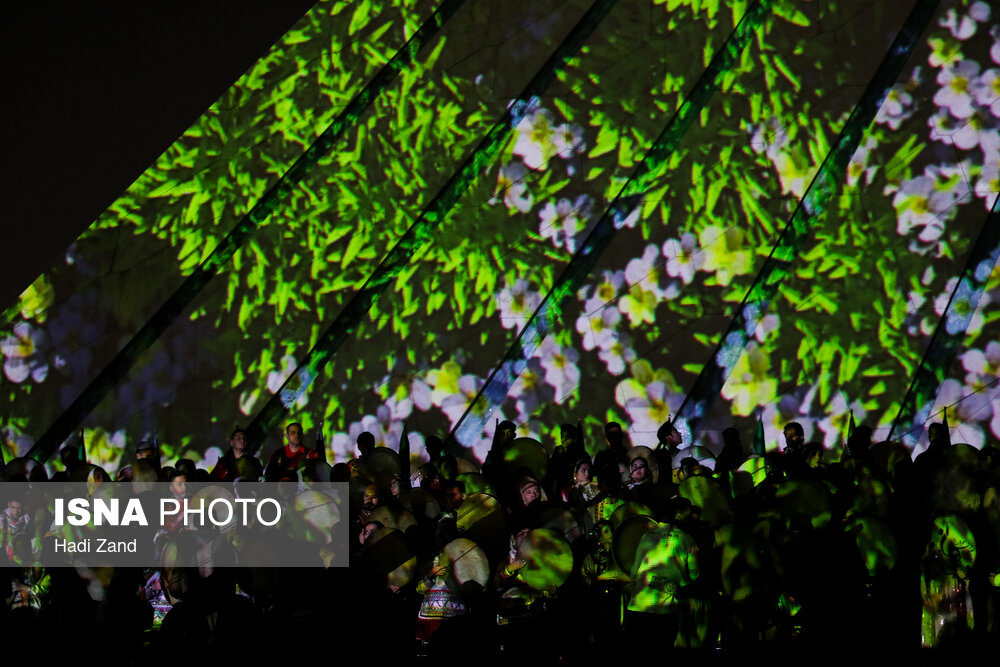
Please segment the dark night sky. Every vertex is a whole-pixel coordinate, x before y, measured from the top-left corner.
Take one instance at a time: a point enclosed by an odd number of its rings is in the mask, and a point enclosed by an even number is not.
[[[140,2],[28,2],[7,8],[0,32],[3,66],[2,153],[3,157],[2,260],[5,275],[0,283],[0,308],[11,306],[19,293],[63,255],[64,249],[176,139],[193,121],[314,4],[313,0],[202,0],[198,2],[144,0]]]

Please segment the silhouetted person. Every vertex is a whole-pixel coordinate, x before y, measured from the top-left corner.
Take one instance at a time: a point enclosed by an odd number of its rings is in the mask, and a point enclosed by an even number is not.
[[[505,482],[503,478],[503,466],[505,453],[516,437],[516,426],[513,422],[505,420],[497,424],[490,449],[484,461],[482,472],[484,476],[495,488],[502,487]]]
[[[622,468],[627,464],[627,453],[628,447],[625,441],[626,437],[620,424],[616,422],[608,422],[605,427],[607,447],[596,453],[591,468],[591,474],[600,481],[607,482],[609,478],[613,476],[617,479],[617,483],[621,483]]]
[[[805,444],[804,431],[803,427],[797,422],[791,422],[786,424],[783,430],[783,434],[786,442],[784,453],[789,454],[801,454]]]
[[[847,445],[850,457],[861,462],[867,461],[869,451],[871,447],[872,428],[866,425],[859,425],[848,440]]]
[[[296,471],[300,464],[309,459],[318,459],[319,457],[316,452],[305,447],[302,442],[303,432],[301,424],[297,423],[291,423],[286,428],[286,437],[288,444],[273,453],[265,471],[265,476],[268,481],[279,481],[283,479],[297,479]]]
[[[729,427],[722,432],[723,442],[723,448],[717,459],[716,466],[716,471],[721,474],[736,469],[746,459],[746,454],[741,444],[739,431],[735,428]]]
[[[670,472],[673,468],[673,459],[680,450],[683,439],[681,434],[671,421],[666,421],[661,425],[657,431],[657,436],[658,444],[654,452],[658,468],[662,475],[664,480],[670,479]]]
[[[605,434],[608,447],[613,451],[623,456],[627,453],[628,447],[625,443],[625,436],[621,424],[614,422],[608,422],[605,426]]]
[[[374,435],[366,431],[358,435],[356,442],[358,447],[359,457],[363,459],[366,455],[375,449],[376,444]]]
[[[246,433],[242,428],[236,428],[230,436],[230,448],[219,460],[211,473],[212,480],[231,481],[239,478],[248,479],[258,479],[262,471],[262,467],[259,461],[254,457],[246,454]]]

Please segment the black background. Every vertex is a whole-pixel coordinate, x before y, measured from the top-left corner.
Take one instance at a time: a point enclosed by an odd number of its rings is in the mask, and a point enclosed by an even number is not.
[[[68,245],[96,219],[150,164],[315,3],[311,0],[203,0],[196,2],[145,0],[138,2],[29,2],[6,8],[0,27],[0,46],[3,55],[2,134],[3,174],[0,309],[13,305],[18,295],[39,275],[60,259]]]

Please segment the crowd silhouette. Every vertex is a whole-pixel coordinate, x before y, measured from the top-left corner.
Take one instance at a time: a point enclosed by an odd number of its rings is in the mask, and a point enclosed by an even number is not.
[[[116,472],[117,481],[165,481],[183,498],[185,481],[227,485],[250,479],[342,481],[350,491],[339,513],[342,531],[332,531],[313,568],[257,568],[242,563],[247,537],[228,536],[231,557],[206,570],[184,560],[184,526],[173,525],[157,536],[160,569],[42,567],[36,556],[51,545],[49,509],[22,485],[5,485],[0,523],[10,594],[2,611],[5,642],[41,655],[66,650],[105,664],[172,664],[181,653],[259,660],[342,646],[397,657],[486,659],[506,656],[575,659],[684,650],[709,658],[755,653],[864,651],[865,655],[997,649],[1000,596],[1000,449],[949,443],[949,428],[932,423],[927,448],[914,459],[901,443],[871,443],[872,429],[860,425],[836,453],[805,440],[799,423],[787,424],[782,445],[765,454],[743,445],[737,429],[726,429],[719,453],[687,445],[669,421],[659,429],[657,447],[631,446],[621,424],[607,423],[599,442],[586,442],[581,425],[562,424],[548,443],[516,436],[516,424],[502,421],[481,465],[467,450],[433,436],[426,440],[428,460],[412,464],[365,433],[358,440],[358,458],[330,465],[302,443],[302,426],[290,424],[287,444],[264,465],[246,450],[244,432],[234,431],[230,449],[210,472],[182,459],[161,468],[156,448],[142,442],[135,461]],[[66,451],[56,481],[111,482],[111,476]],[[5,480],[45,487],[45,468],[20,458],[7,465]],[[331,553],[350,553],[350,568],[326,567]]]

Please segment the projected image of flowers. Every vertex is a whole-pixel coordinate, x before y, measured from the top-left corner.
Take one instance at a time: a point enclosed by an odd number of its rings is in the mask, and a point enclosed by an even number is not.
[[[321,422],[337,460],[354,457],[357,435],[368,430],[379,444],[399,448],[405,423],[413,457],[425,457],[424,440],[453,432],[470,454],[484,458],[497,420],[514,420],[521,434],[548,440],[558,424],[583,422],[589,435],[611,419],[624,424],[633,444],[654,445],[659,424],[676,416],[686,443],[720,449],[722,429],[734,425],[748,435],[762,419],[768,448],[778,447],[783,423],[800,421],[807,436],[838,455],[851,412],[885,438],[906,412],[911,420],[892,435],[920,450],[924,421],[939,421],[945,408],[958,440],[979,446],[1000,437],[1000,273],[994,252],[963,274],[1000,188],[1000,26],[989,2],[942,1],[866,126],[845,141],[843,133],[914,3],[776,1],[749,30],[751,37],[700,97],[705,75],[748,9],[746,3],[620,1],[593,27],[583,46],[552,66],[548,59],[576,30],[592,2],[538,2],[516,14],[493,2],[488,30],[470,7],[459,9],[309,171],[288,185],[287,194],[96,405],[81,425],[96,463],[117,468],[121,447],[156,433],[167,457],[217,455],[233,428],[255,420],[289,377],[312,381],[284,413],[313,432]],[[225,238],[436,9],[439,2],[371,3],[360,16],[345,3],[321,2],[146,172],[6,314],[3,334],[6,456],[23,455]],[[410,229],[418,229],[409,254],[376,301],[355,313],[353,299]],[[568,278],[607,215],[609,240],[583,281]],[[784,263],[772,298],[743,303],[770,261]],[[488,161],[482,145],[510,108],[524,112]],[[473,165],[456,201],[441,212],[432,207],[466,163]],[[939,381],[906,404],[912,380],[940,357]],[[710,360],[726,372],[709,395],[692,395]],[[494,371],[507,355],[520,375],[496,396]],[[547,66],[553,73],[545,93],[520,100],[521,90]],[[317,353],[338,316],[350,320],[327,357]],[[820,172],[828,156],[843,144],[852,147],[843,163]],[[808,224],[784,233],[799,206],[808,207]],[[959,343],[952,357],[932,354],[944,337]],[[672,148],[664,155],[652,150],[671,131]],[[641,169],[648,173],[638,194],[629,189]],[[691,123],[673,131],[683,107]],[[816,196],[833,172],[830,196]]]

